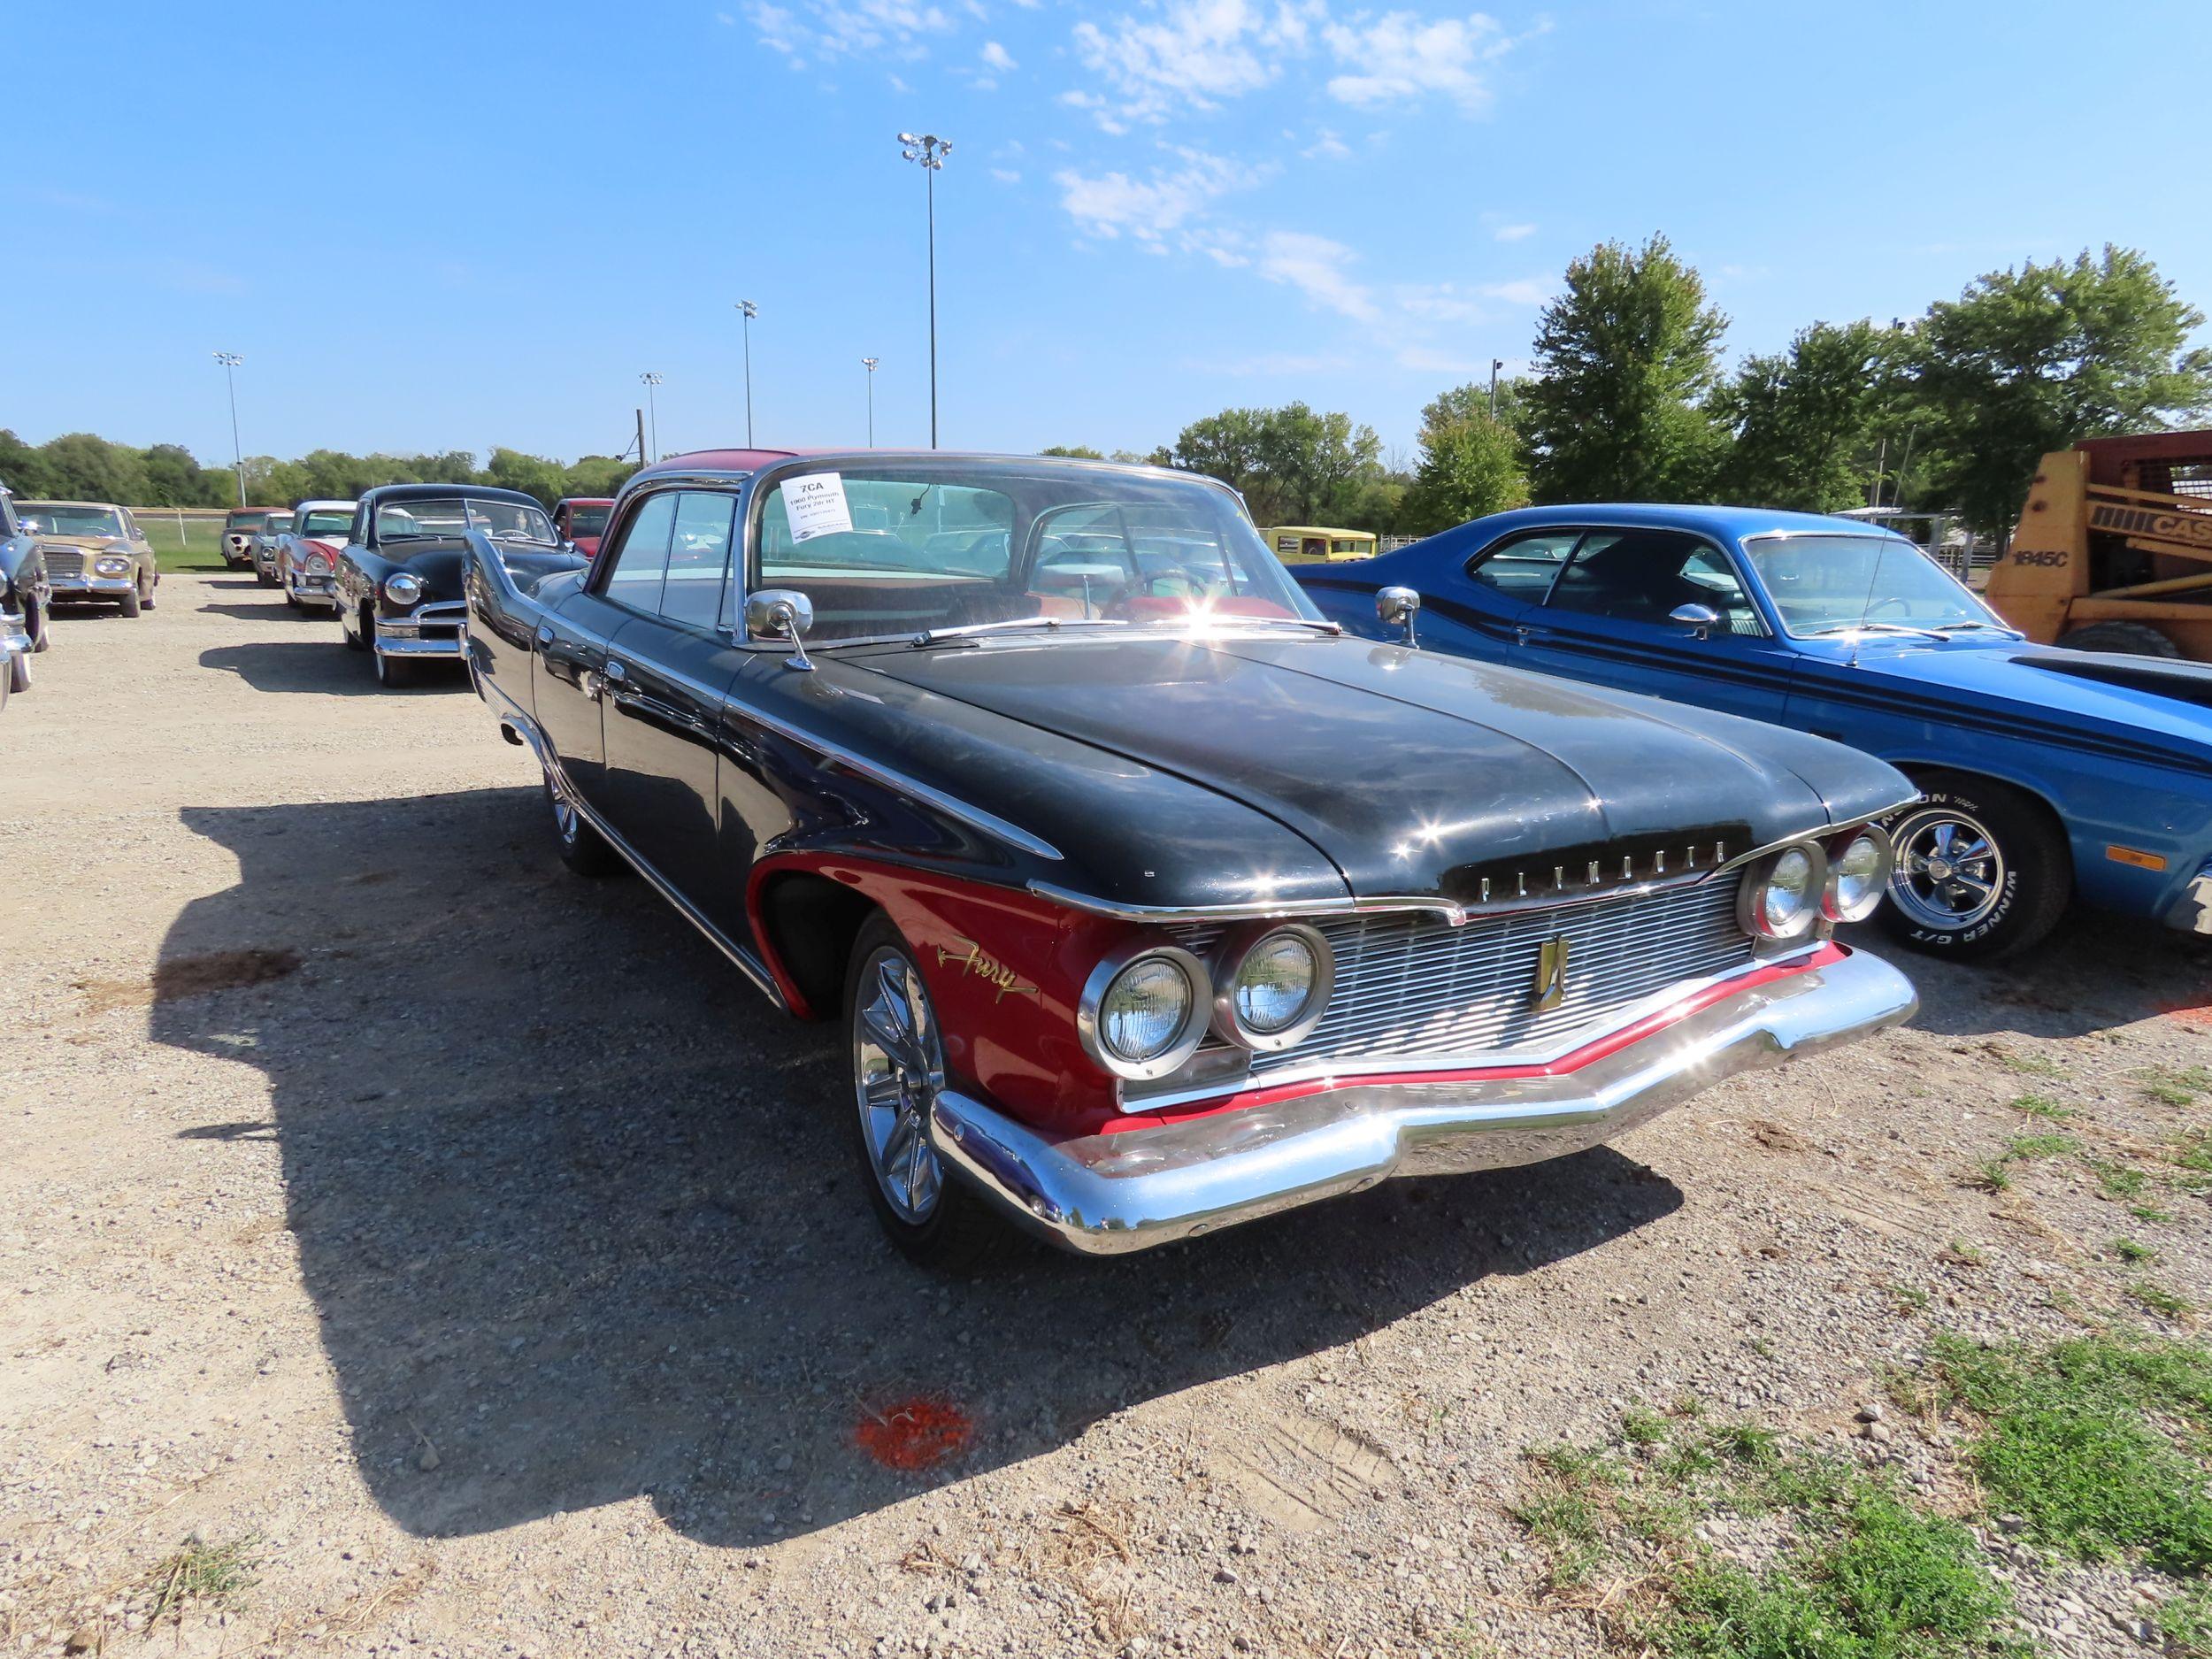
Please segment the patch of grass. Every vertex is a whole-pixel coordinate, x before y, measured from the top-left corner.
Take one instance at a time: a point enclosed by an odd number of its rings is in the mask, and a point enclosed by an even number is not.
[[[2200,1065],[2180,1069],[2151,1066],[2138,1074],[2146,1094],[2161,1103],[2178,1107],[2191,1105],[2199,1095],[2212,1093],[2212,1070]]]
[[[2049,1078],[2064,1076],[2064,1069],[2059,1063],[2042,1056],[2016,1054],[1993,1045],[1988,1045],[1988,1052],[2007,1071],[2022,1075]]]
[[[1926,1290],[1920,1286],[1892,1281],[1885,1283],[1883,1287],[1901,1311],[1923,1311],[1930,1305],[1931,1296]]]
[[[1987,1265],[1989,1259],[1987,1252],[1956,1237],[1950,1240],[1944,1252],[1939,1253],[1939,1258],[1958,1265],[1979,1267]]]
[[[2182,1168],[2200,1174],[2212,1174],[2212,1132],[2200,1127],[2190,1132],[2177,1141],[2172,1161]]]
[[[1662,1414],[1640,1405],[1624,1414],[1622,1424],[1622,1436],[1632,1444],[1655,1444],[1666,1437],[1668,1426],[1667,1420]]]
[[[2171,1659],[2212,1659],[2212,1586],[2199,1582],[2162,1604],[2155,1612],[2155,1624],[2165,1639]]]
[[[1672,1588],[1673,1609],[1654,1633],[1662,1651],[1698,1659],[1940,1659],[1987,1652],[2011,1602],[1981,1566],[1972,1536],[1954,1522],[1920,1513],[1881,1489],[1862,1481],[1833,1514],[1809,1517],[1810,1536],[1779,1563],[1756,1575],[1733,1563],[1699,1563],[1684,1573]]]
[[[2147,1264],[2158,1259],[2156,1251],[2133,1240],[2123,1237],[2112,1240],[2108,1248],[2119,1259],[2131,1264]]]
[[[2065,1121],[2076,1116],[2074,1110],[2047,1096],[2029,1094],[2017,1098],[2009,1103],[2010,1109],[2027,1117],[2051,1121]]]
[[[2107,1196],[2122,1200],[2132,1199],[2140,1195],[2147,1184],[2147,1176],[2140,1170],[2104,1160],[2088,1159],[2086,1164],[2097,1178],[2101,1191]]]
[[[1967,1178],[1965,1185],[1992,1194],[2001,1194],[2010,1190],[2013,1184],[2004,1159],[2001,1157],[1987,1160],[1976,1166]]]
[[[2154,1206],[2139,1204],[2131,1206],[2129,1213],[2136,1219],[2150,1224],[2170,1224],[2175,1218],[2171,1213]]]
[[[2148,1279],[2138,1279],[2128,1287],[2128,1294],[2147,1309],[2170,1319],[2181,1319],[2193,1312],[2193,1305],[2185,1299]]]
[[[222,1605],[255,1582],[253,1548],[257,1540],[252,1534],[219,1546],[209,1545],[196,1532],[188,1536],[178,1551],[161,1563],[151,1577],[156,1598],[147,1623],[150,1631],[166,1619],[180,1620],[188,1606],[196,1602]]]
[[[2212,1503],[2203,1468],[2162,1424],[2185,1424],[2200,1434],[2212,1428],[2212,1352],[2191,1344],[2088,1336],[2041,1350],[2016,1346],[1982,1348],[1955,1338],[1939,1339],[1935,1353],[1940,1377],[1955,1397],[1984,1419],[1969,1453],[1993,1513],[2018,1512],[2038,1539],[2085,1557],[2100,1558],[2139,1549],[2161,1571],[2191,1574],[2212,1566]]]
[[[2032,1162],[2070,1156],[2078,1150],[2078,1143],[2070,1136],[2052,1133],[2047,1133],[2015,1138],[2008,1142],[2002,1156],[2008,1162]]]

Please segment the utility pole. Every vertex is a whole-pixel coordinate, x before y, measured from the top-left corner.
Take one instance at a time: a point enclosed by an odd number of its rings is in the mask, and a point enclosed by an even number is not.
[[[1491,359],[1488,396],[1488,415],[1494,421],[1496,415],[1499,371],[1502,368],[1502,359]]]
[[[867,448],[873,449],[872,409],[872,384],[874,373],[880,360],[877,357],[864,356],[860,359],[866,373],[867,397]]]
[[[757,316],[757,306],[750,300],[741,300],[737,303],[741,315],[741,326],[744,331],[744,350],[747,448],[752,448],[754,441],[752,402],[749,364],[749,321]]]
[[[635,443],[641,467],[649,463],[650,457],[648,453],[646,443],[645,411],[641,406],[634,410],[635,419]]]
[[[648,459],[657,459],[658,454],[656,389],[664,378],[657,372],[643,372],[638,378],[646,386],[649,396],[649,408],[651,417],[651,432],[653,453]]]
[[[931,420],[931,449],[938,448],[938,415],[933,209],[933,175],[943,168],[943,158],[953,146],[951,141],[933,134],[899,134],[902,158],[919,164],[925,173],[927,210],[929,350]]]
[[[229,406],[234,434],[234,472],[240,508],[246,506],[246,492],[242,465],[242,449],[240,443],[234,388],[234,368],[242,365],[243,358],[239,354],[219,350],[213,353],[214,358],[225,368],[229,397]]]

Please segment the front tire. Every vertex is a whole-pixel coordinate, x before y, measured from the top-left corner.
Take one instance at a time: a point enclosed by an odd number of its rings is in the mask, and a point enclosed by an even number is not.
[[[134,583],[130,591],[122,596],[119,605],[120,614],[127,618],[136,618],[141,615],[144,607],[144,594]]]
[[[933,1010],[914,955],[888,919],[878,913],[861,928],[846,967],[845,1025],[851,1064],[854,1113],[849,1122],[864,1186],[879,1224],[896,1248],[919,1265],[943,1271],[970,1271],[1005,1251],[1013,1236],[973,1192],[945,1171],[926,1133],[928,1117],[946,1084],[941,1041]]]
[[[6,678],[10,692],[18,694],[29,691],[32,682],[32,672],[27,654],[12,654],[9,655]]]
[[[2038,800],[2008,786],[1958,773],[1937,772],[1923,776],[1923,797],[1888,821],[1898,859],[1878,918],[1893,935],[1917,950],[1956,960],[1993,960],[2027,949],[2046,938],[2062,918],[2073,891],[2070,853],[2059,823]]]
[[[380,685],[386,689],[404,689],[419,684],[421,667],[419,664],[403,658],[390,657],[374,649],[373,621],[372,623],[371,646],[376,676]]]
[[[50,646],[50,619],[46,607],[31,606],[27,600],[26,608],[26,627],[31,638],[33,653],[44,653]]]
[[[2055,641],[2062,648],[2093,652],[2131,654],[2175,659],[2181,654],[2174,641],[2160,630],[2147,624],[2127,621],[2105,621],[2074,628]]]

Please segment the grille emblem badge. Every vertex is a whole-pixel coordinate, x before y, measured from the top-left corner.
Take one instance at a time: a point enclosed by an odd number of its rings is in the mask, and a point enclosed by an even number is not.
[[[1536,1010],[1545,1011],[1556,1008],[1563,1001],[1567,987],[1567,972],[1571,951],[1571,942],[1567,938],[1556,937],[1546,941],[1540,950],[1532,1001]]]

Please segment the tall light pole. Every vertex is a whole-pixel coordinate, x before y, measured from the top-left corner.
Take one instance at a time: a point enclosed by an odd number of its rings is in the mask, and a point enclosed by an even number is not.
[[[211,355],[225,368],[229,396],[230,413],[234,434],[234,472],[238,492],[239,506],[246,506],[246,494],[242,466],[242,450],[240,443],[234,388],[234,369],[245,361],[240,354],[219,350]]]
[[[758,315],[756,303],[749,300],[741,300],[736,303],[741,316],[741,326],[744,332],[744,350],[747,429],[747,448],[753,448],[753,422],[749,364],[749,322]]]
[[[659,456],[657,436],[656,388],[663,382],[664,377],[657,372],[642,372],[638,378],[648,390],[651,434],[650,441],[654,454],[651,459],[657,459]]]
[[[928,232],[929,349],[930,368],[931,448],[938,448],[938,419],[933,217],[933,174],[943,168],[943,158],[952,148],[951,141],[933,134],[899,134],[902,158],[915,162],[925,171]]]
[[[1504,364],[1502,359],[1493,359],[1491,363],[1488,397],[1488,415],[1494,421],[1496,415],[1497,393],[1499,372]]]
[[[860,359],[867,374],[867,447],[872,449],[873,446],[872,419],[872,386],[873,375],[880,359],[872,356],[864,356]]]

